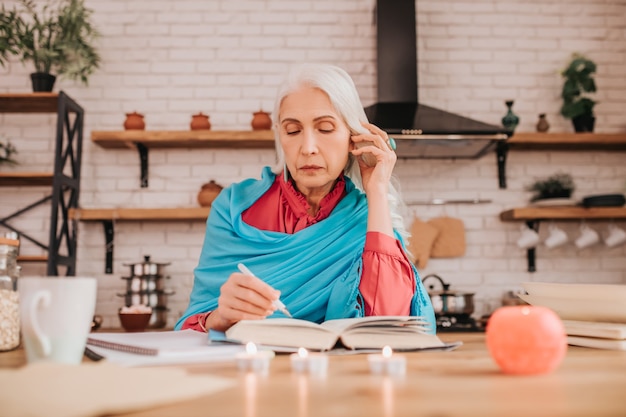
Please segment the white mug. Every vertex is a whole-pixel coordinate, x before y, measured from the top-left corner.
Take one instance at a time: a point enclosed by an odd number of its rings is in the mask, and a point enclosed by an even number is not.
[[[565,231],[553,224],[550,224],[549,229],[549,236],[545,239],[544,243],[548,248],[552,249],[567,243],[568,237]]]
[[[583,249],[593,245],[597,243],[600,239],[599,235],[596,231],[585,224],[582,224],[580,228],[581,233],[579,237],[576,239],[575,244],[578,249]]]
[[[604,239],[604,243],[609,247],[614,247],[626,242],[626,231],[613,224],[609,224],[608,229],[608,233]]]
[[[22,337],[28,363],[47,361],[70,364],[79,364],[82,360],[87,338],[90,331],[96,304],[97,282],[95,278],[77,277],[24,277],[19,280],[18,289],[20,305],[20,315],[22,326]]]
[[[539,243],[540,239],[539,234],[535,230],[531,228],[526,225],[521,225],[521,235],[517,241],[518,246],[523,249],[527,249],[535,247]]]

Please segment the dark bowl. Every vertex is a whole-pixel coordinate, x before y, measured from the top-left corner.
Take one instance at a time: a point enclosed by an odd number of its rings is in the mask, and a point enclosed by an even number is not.
[[[119,312],[119,317],[122,327],[128,332],[143,332],[148,326],[152,313],[125,313]]]

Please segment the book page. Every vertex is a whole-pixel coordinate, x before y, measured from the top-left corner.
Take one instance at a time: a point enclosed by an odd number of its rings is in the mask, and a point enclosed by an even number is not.
[[[285,318],[279,318],[277,319],[253,320],[244,320],[237,323],[226,331],[227,338],[233,340],[243,343],[252,342],[263,345],[291,347],[295,348],[302,347],[314,350],[324,350],[331,349],[336,343],[339,337],[332,330],[326,329],[318,324],[304,320]]]
[[[366,317],[329,320],[321,324],[322,327],[330,330],[337,334],[341,334],[351,329],[360,327],[364,328],[396,326],[416,326],[423,327],[429,324],[421,317],[417,316],[370,316]]]

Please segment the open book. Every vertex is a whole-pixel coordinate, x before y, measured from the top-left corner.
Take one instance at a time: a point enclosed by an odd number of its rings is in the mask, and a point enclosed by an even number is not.
[[[290,318],[282,318],[259,320],[244,320],[237,323],[225,332],[226,340],[244,343],[250,342],[271,347],[297,348],[302,347],[312,350],[330,350],[336,347],[343,347],[349,349],[380,349],[387,345],[396,350],[444,349],[456,347],[458,344],[447,345],[435,335],[426,333],[429,324],[420,317],[410,316],[371,316],[369,317],[330,320],[320,324],[308,321]]]

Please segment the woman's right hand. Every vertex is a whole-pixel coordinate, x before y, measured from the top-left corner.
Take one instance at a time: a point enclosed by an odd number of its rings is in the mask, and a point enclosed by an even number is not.
[[[205,328],[221,331],[225,331],[240,320],[249,320],[262,319],[272,314],[276,309],[273,302],[279,299],[281,293],[274,289],[269,285],[257,277],[246,275],[242,273],[236,272],[231,274],[227,280],[220,289],[220,295],[218,299],[218,306],[206,319]]]

